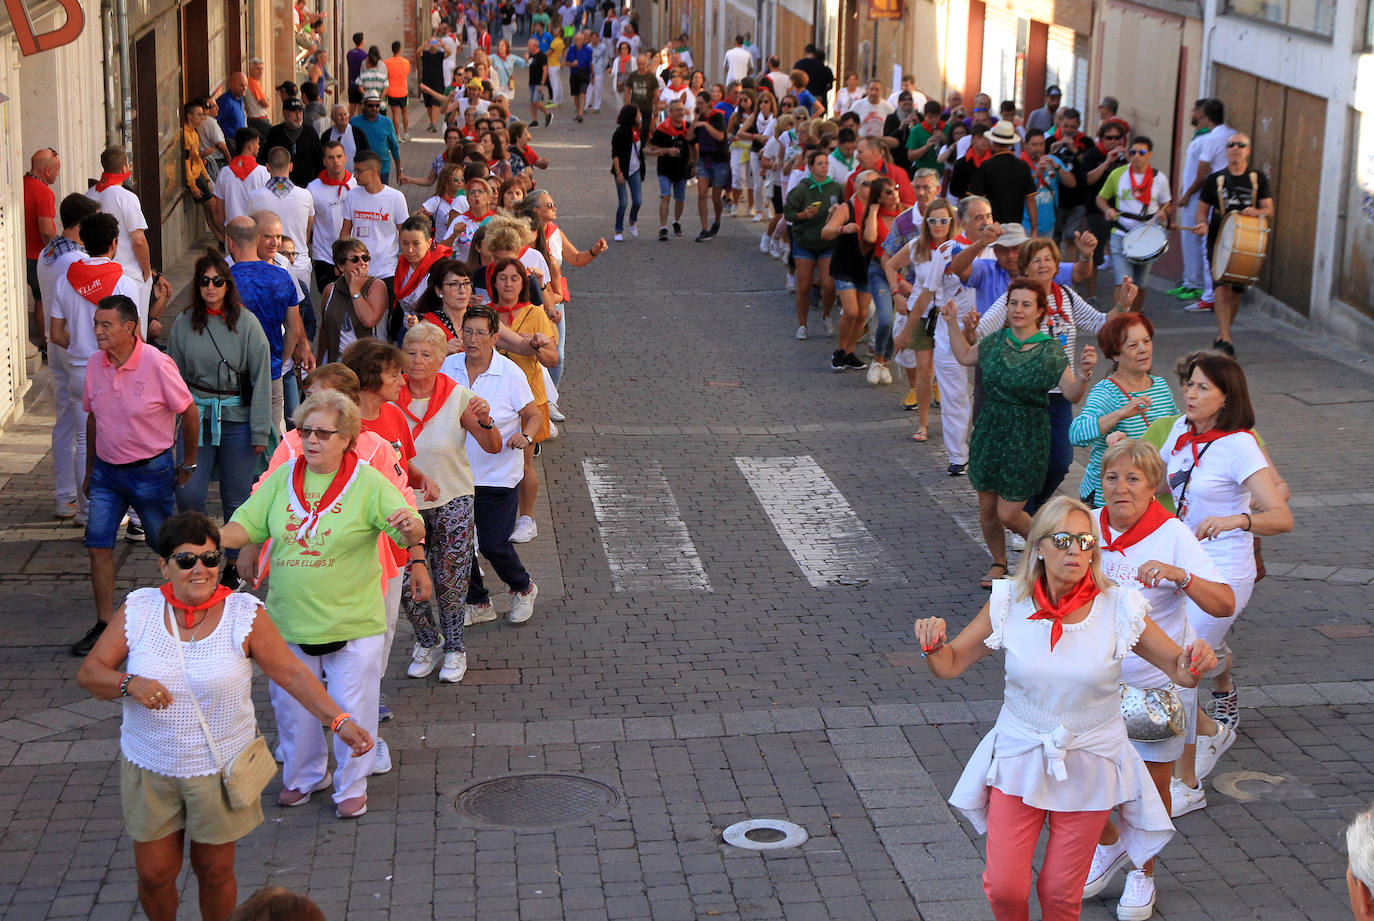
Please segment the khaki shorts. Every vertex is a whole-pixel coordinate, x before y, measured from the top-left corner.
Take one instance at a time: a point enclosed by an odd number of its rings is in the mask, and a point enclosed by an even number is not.
[[[193,842],[212,845],[231,843],[245,836],[265,820],[260,802],[239,810],[231,809],[218,774],[203,777],[179,778],[161,775],[134,765],[121,755],[121,801],[126,829],[135,842],[149,842],[159,840],[184,829]]]

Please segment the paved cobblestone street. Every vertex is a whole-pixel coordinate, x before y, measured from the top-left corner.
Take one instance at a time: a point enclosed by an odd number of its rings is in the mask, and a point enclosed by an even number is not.
[[[648,176],[639,239],[627,238],[587,268],[573,270],[561,436],[543,452],[537,539],[520,550],[541,590],[534,620],[519,628],[499,620],[468,632],[471,672],[458,687],[402,678],[412,636],[403,622],[383,689],[397,718],[382,727],[397,767],[370,782],[368,815],[341,823],[323,797],[292,811],[275,806],[280,777],[267,787],[267,822],[239,845],[237,867],[241,897],[267,882],[306,891],[333,921],[543,921],[764,921],[974,921],[991,917],[981,887],[983,841],[944,801],[1001,704],[1001,660],[989,660],[954,682],[932,681],[910,632],[914,618],[938,613],[957,628],[978,612],[986,553],[965,528],[977,502],[967,480],[947,478],[936,411],[928,444],[912,444],[913,417],[897,407],[904,391],[828,370],[830,345],[813,313],[812,339],[799,343],[780,264],[757,252],[759,225],[727,216],[720,237],[699,245],[693,199],[680,238],[657,243],[657,182]],[[1268,574],[1232,636],[1242,711],[1240,737],[1207,782],[1208,808],[1177,820],[1178,834],[1159,857],[1157,917],[1173,921],[1347,919],[1343,825],[1374,797],[1374,532],[1368,432],[1374,429],[1374,361],[1243,310],[1235,339],[1271,455],[1293,491],[1294,533],[1263,542]],[[119,813],[118,706],[86,697],[66,647],[87,628],[92,608],[80,530],[53,520],[48,441],[52,405],[45,370],[28,398],[29,413],[0,438],[0,920],[138,918],[132,850]],[[531,771],[583,774],[614,787],[619,804],[584,823],[519,831],[479,827],[455,812],[454,797],[475,780]],[[613,229],[609,110],[578,125],[561,115],[533,143],[554,165],[538,179],[557,196],[560,224],[582,250]],[[1168,374],[1178,354],[1211,343],[1214,323],[1152,290],[1145,307],[1157,326],[1155,371]],[[724,827],[747,818],[780,818],[802,825],[811,837],[799,848],[751,852],[721,842]],[[120,593],[159,581],[152,553],[133,543],[117,548]],[[1120,879],[1083,908],[1087,921],[1114,919]],[[418,176],[441,146],[427,134],[403,146]],[[275,735],[265,678],[254,687],[262,731]],[[196,918],[194,878],[184,882],[182,918]]]

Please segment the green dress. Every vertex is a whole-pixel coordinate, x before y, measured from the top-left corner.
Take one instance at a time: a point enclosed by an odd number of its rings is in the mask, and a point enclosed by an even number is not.
[[[970,443],[969,479],[976,491],[993,493],[1011,502],[1025,501],[1037,492],[1044,480],[1051,450],[1051,427],[1047,408],[1049,390],[1055,387],[1068,361],[1057,341],[1042,341],[1023,351],[1016,348],[1004,332],[987,337],[980,345],[978,358],[985,398],[974,425]]]

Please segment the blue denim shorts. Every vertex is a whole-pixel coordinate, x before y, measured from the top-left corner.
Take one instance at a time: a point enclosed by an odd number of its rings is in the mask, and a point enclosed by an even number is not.
[[[728,162],[715,162],[702,159],[698,161],[696,174],[698,178],[707,180],[711,187],[728,188],[731,181],[731,170]]]
[[[685,201],[686,193],[686,179],[678,180],[672,180],[662,175],[658,176],[660,193],[661,197],[668,197],[671,193],[674,199],[679,202]]]
[[[865,284],[856,284],[848,280],[837,278],[833,278],[834,286],[837,291],[842,290],[854,290],[863,293],[868,293],[868,286]]]
[[[137,512],[145,529],[148,545],[156,551],[160,548],[157,541],[163,521],[174,512],[175,467],[172,452],[167,450],[139,466],[118,466],[96,459],[90,473],[89,509],[84,543],[87,548],[114,548],[122,518],[131,507]]]
[[[831,255],[829,250],[818,252],[807,249],[799,244],[795,239],[791,244],[792,255],[794,259],[802,259],[817,262],[823,258],[827,258]]]

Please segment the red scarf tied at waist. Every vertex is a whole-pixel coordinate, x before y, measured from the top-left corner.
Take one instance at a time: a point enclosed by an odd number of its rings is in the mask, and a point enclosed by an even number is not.
[[[211,609],[233,593],[227,586],[218,585],[209,600],[197,605],[191,605],[183,602],[175,597],[171,583],[165,583],[159,588],[167,603],[174,611],[182,614],[185,628],[190,629],[193,625],[195,613]]]
[[[452,253],[452,247],[440,244],[432,244],[418,265],[412,267],[403,255],[398,258],[394,283],[396,299],[401,299],[409,296],[427,276],[430,268],[438,261],[449,257]]]
[[[428,399],[428,403],[423,417],[416,416],[410,409],[411,404],[415,398],[410,389],[408,376],[395,404],[411,422],[411,431],[412,439],[418,439],[427,424],[442,408],[457,386],[456,382],[445,374],[436,374],[434,390]]]
[[[340,198],[348,191],[348,183],[353,180],[353,175],[347,171],[345,171],[341,180],[335,180],[330,177],[327,171],[322,170],[319,174],[318,177],[322,184],[329,187],[336,187],[337,191],[337,197]]]
[[[1199,459],[1198,445],[1205,445],[1225,437],[1246,430],[1222,430],[1214,428],[1202,433],[1197,432],[1190,422],[1187,428],[1176,440],[1170,453],[1176,454],[1186,446],[1191,448],[1195,465]]]
[[[120,186],[131,177],[131,171],[127,171],[122,173],[117,173],[103,172],[95,187],[97,192],[102,192],[107,188],[111,186]]]
[[[1090,572],[1084,575],[1077,585],[1062,597],[1058,603],[1051,603],[1043,578],[1037,581],[1033,590],[1033,597],[1038,610],[1027,619],[1033,620],[1053,620],[1050,639],[1051,652],[1063,634],[1063,618],[1093,600],[1101,592]]]
[[[231,171],[240,181],[244,181],[257,167],[258,163],[254,157],[249,155],[237,155],[229,162],[228,167]]]
[[[1152,500],[1144,513],[1138,521],[1113,539],[1105,542],[1102,546],[1102,550],[1123,553],[1129,548],[1147,538],[1173,517],[1157,500]],[[1103,507],[1100,518],[1100,529],[1105,541],[1109,534],[1107,509]]]

